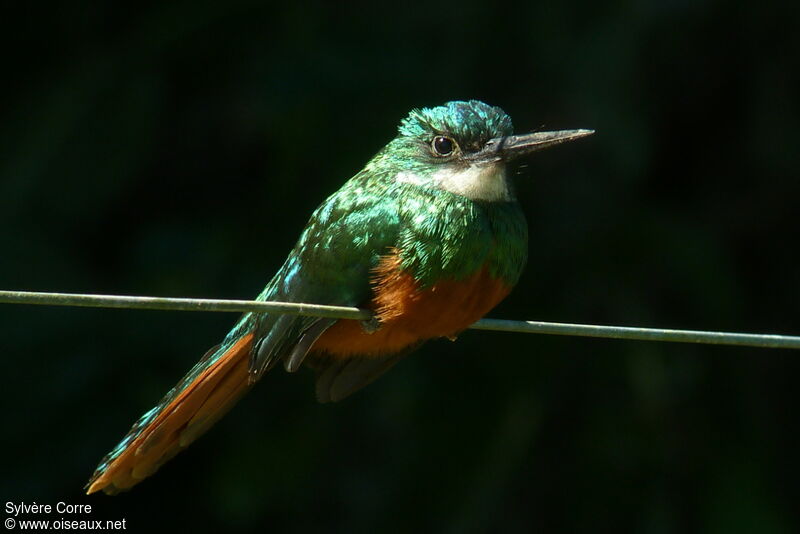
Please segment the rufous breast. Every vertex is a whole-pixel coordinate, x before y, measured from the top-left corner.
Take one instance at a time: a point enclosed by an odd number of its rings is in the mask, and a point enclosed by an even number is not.
[[[360,320],[340,320],[332,326],[317,340],[312,350],[316,352],[324,352],[333,357],[374,356],[396,353],[421,341],[441,337],[453,337],[483,316],[501,301],[512,289],[501,280],[491,276],[486,266],[476,271],[473,275],[460,279],[445,279],[423,289],[412,275],[402,269],[399,257],[396,253],[384,256],[374,271],[373,286],[373,297],[367,307],[373,309],[379,321],[379,329],[369,333]]]

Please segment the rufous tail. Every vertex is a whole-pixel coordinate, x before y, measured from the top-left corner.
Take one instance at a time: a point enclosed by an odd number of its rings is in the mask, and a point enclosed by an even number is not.
[[[161,403],[141,418],[118,445],[101,462],[87,485],[87,495],[101,490],[108,494],[115,494],[129,489],[145,478],[156,472],[158,468],[186,447],[206,431],[228,411],[250,387],[248,379],[249,357],[253,341],[253,333],[247,333],[229,345],[209,352],[189,373],[185,378],[162,399]]]

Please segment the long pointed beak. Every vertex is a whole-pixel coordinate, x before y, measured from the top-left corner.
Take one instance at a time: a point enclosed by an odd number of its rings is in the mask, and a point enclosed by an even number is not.
[[[581,129],[556,131],[540,132],[496,138],[489,140],[481,151],[476,155],[478,159],[495,160],[500,159],[509,161],[536,151],[579,139],[593,134],[595,130]]]

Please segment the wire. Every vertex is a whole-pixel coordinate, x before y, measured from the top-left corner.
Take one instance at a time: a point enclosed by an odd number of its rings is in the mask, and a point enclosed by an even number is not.
[[[350,307],[267,301],[231,300],[82,294],[14,291],[0,290],[0,303],[111,308],[214,312],[267,312],[343,319],[368,320],[373,316],[369,310]],[[491,319],[481,319],[469,327],[473,329],[512,332],[639,340],[745,346],[771,348],[800,349],[800,336],[645,328]]]

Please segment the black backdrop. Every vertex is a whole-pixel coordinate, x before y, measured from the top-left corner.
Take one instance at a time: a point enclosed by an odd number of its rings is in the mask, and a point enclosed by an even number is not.
[[[136,8],[101,2],[5,8],[0,139],[0,288],[11,289],[228,298],[254,298],[282,261],[312,210],[393,136],[398,121],[412,108],[474,97],[505,108],[520,132],[540,128],[595,128],[595,137],[531,158],[517,183],[531,228],[530,262],[518,287],[491,315],[506,318],[798,334],[798,193],[798,16],[792,2],[455,2],[421,5],[227,2],[141,3]],[[81,489],[100,457],[226,331],[236,315],[49,308],[0,304],[3,369],[2,498],[4,502],[91,503],[91,519],[126,519],[129,531],[161,527],[200,531],[431,532],[617,531],[664,533],[693,531],[783,533],[798,529],[797,354],[789,351],[629,342],[482,332],[466,332],[457,343],[432,342],[365,391],[338,405],[315,404],[310,373],[273,373],[208,435],[128,495],[83,497]]]

